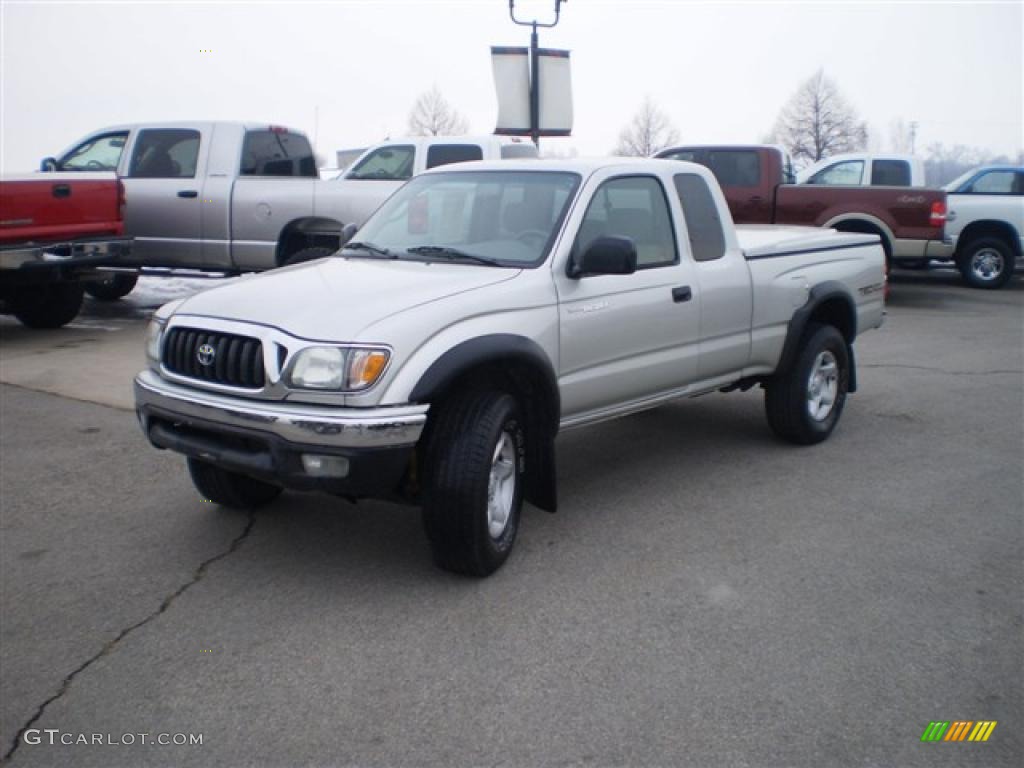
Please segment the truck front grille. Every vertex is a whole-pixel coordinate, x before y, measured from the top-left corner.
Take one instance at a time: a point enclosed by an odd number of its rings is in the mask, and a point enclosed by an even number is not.
[[[169,331],[164,341],[163,352],[163,365],[170,371],[179,375],[219,384],[254,389],[262,389],[265,381],[262,345],[259,339],[231,334],[183,327],[176,327]]]

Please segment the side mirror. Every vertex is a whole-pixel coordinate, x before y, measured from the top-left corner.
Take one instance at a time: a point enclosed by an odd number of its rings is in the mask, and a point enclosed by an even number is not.
[[[353,223],[347,223],[342,229],[340,235],[340,241],[339,245],[343,246],[351,239],[358,230],[358,226]]]
[[[58,169],[57,160],[53,157],[45,157],[40,164],[40,171],[45,172],[56,172]]]
[[[624,275],[635,273],[637,266],[637,253],[635,244],[631,238],[615,236],[598,237],[590,243],[586,250],[570,267],[569,277],[576,278],[592,275],[617,274]]]

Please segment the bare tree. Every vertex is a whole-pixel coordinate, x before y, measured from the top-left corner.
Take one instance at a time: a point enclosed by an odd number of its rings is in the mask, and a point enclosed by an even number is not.
[[[408,132],[412,135],[458,135],[466,133],[468,129],[468,124],[466,120],[443,96],[435,83],[430,90],[423,93],[418,97],[408,117]]]
[[[773,131],[773,140],[784,145],[797,162],[814,162],[833,154],[863,149],[867,143],[867,126],[841,96],[834,82],[819,69],[814,75],[802,84],[780,113]]]
[[[916,122],[907,123],[901,118],[896,118],[891,121],[889,126],[890,140],[890,145],[893,152],[902,153],[914,153],[916,148],[915,145],[917,126]]]
[[[618,142],[612,153],[616,155],[648,157],[660,150],[678,141],[678,132],[666,114],[657,107],[649,95],[647,96],[630,123],[620,131]]]

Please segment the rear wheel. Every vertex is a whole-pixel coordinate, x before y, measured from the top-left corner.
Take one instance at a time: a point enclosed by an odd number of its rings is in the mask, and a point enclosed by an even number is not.
[[[274,500],[282,491],[281,487],[237,473],[232,472],[193,458],[187,458],[188,467],[194,486],[204,499],[226,507],[238,509],[248,509],[262,506]]]
[[[138,275],[127,273],[112,273],[103,280],[86,284],[85,291],[92,297],[100,301],[113,301],[121,298],[131,292],[137,283]]]
[[[55,283],[41,286],[33,286],[22,289],[12,303],[13,314],[27,327],[39,329],[49,329],[61,327],[75,318],[80,311],[84,295],[84,289],[80,283]]]
[[[458,573],[481,577],[493,573],[504,563],[512,549],[518,530],[523,497],[525,434],[518,403],[512,396],[499,392],[471,392],[455,396],[439,406],[428,442],[426,469],[427,486],[424,493],[423,522],[437,566]]]
[[[965,282],[972,287],[986,289],[996,289],[1005,286],[1013,276],[1014,266],[1014,255],[1005,241],[995,237],[983,237],[968,242],[958,255],[957,265]]]
[[[845,339],[835,327],[828,325],[810,324],[806,330],[796,359],[789,370],[778,373],[766,386],[765,406],[769,425],[780,438],[799,444],[813,444],[825,440],[835,428],[844,406],[849,384],[849,359]]]

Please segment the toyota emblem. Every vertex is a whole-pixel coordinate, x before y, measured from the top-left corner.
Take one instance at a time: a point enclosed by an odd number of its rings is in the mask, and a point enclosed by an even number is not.
[[[197,351],[197,359],[200,364],[207,367],[213,364],[216,354],[215,348],[210,344],[202,344]]]

